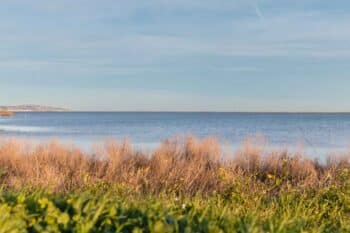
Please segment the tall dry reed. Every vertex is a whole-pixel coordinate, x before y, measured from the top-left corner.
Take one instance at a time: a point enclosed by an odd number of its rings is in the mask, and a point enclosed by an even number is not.
[[[151,152],[145,153],[135,150],[128,142],[118,143],[114,141],[108,141],[94,153],[85,153],[73,146],[69,146],[55,142],[36,144],[15,140],[0,139],[0,185],[9,189],[20,189],[24,187],[39,188],[49,188],[56,191],[68,191],[100,183],[123,186],[140,193],[153,194],[168,192],[188,195],[218,193],[224,193],[235,185],[235,180],[254,180],[255,184],[268,185],[278,190],[288,187],[317,187],[331,183],[335,185],[341,183],[341,174],[345,172],[350,168],[350,164],[347,155],[343,155],[341,159],[329,159],[325,164],[305,158],[299,153],[291,154],[284,150],[266,151],[253,143],[249,142],[244,144],[228,159],[223,159],[219,143],[215,139],[211,138],[200,140],[193,137],[183,139],[169,139],[162,143],[160,147]]]

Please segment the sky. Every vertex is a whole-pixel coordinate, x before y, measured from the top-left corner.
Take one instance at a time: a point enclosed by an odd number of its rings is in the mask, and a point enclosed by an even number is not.
[[[12,0],[0,0],[0,105],[35,104],[56,106],[85,111],[285,111],[350,112],[350,1],[345,0],[176,0]]]

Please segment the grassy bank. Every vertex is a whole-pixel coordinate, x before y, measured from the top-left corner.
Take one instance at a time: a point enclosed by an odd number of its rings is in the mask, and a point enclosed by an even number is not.
[[[86,154],[75,148],[54,143],[35,145],[17,141],[2,140],[0,144],[0,180],[2,188],[0,194],[0,232],[174,232],[350,232],[350,166],[346,155],[322,163],[306,159],[299,153],[291,154],[284,150],[276,151],[266,151],[252,143],[245,143],[238,151],[224,159],[218,143],[212,139],[200,140],[190,138],[183,140],[169,140],[152,153],[137,152],[127,143],[108,142],[103,146],[98,147],[95,153]]]
[[[268,187],[256,188],[250,181],[247,183],[241,183],[223,196],[219,194],[204,198],[203,196],[187,197],[178,197],[174,195],[166,194],[155,196],[136,195],[132,192],[117,188],[104,192],[104,187],[96,187],[64,194],[51,194],[35,191],[24,191],[17,193],[5,192],[0,195],[0,232],[140,232],[262,232],[349,232],[349,189],[344,187],[326,187],[318,190],[306,189],[301,192],[287,190],[277,195],[270,195]]]

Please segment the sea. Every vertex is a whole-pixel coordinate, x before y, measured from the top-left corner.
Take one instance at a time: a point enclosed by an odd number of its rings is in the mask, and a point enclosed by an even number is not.
[[[188,136],[194,136],[199,138],[214,137],[227,148],[234,150],[238,149],[246,140],[259,138],[264,140],[254,140],[273,148],[284,148],[292,150],[296,148],[302,148],[309,157],[322,157],[340,151],[344,152],[350,149],[350,114],[346,113],[243,113],[199,112],[20,112],[11,117],[0,117],[0,138],[17,138],[41,141],[59,140],[65,143],[73,144],[87,151],[98,143],[113,139],[119,141],[129,140],[136,148],[151,150],[156,147],[164,140],[175,137],[184,138]]]

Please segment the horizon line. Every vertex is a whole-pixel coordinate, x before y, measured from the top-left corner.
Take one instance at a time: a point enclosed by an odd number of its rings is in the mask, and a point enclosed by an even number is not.
[[[69,110],[65,111],[12,111],[16,113],[34,112],[38,112],[49,113],[49,112],[56,113],[65,113],[69,112],[74,113],[80,113],[78,112],[85,113],[93,112],[98,113],[268,113],[277,114],[281,113],[288,114],[350,114],[350,111],[210,111],[206,110],[202,111],[193,111],[179,110],[181,111],[173,110]]]

